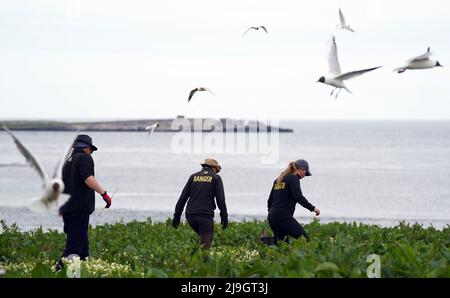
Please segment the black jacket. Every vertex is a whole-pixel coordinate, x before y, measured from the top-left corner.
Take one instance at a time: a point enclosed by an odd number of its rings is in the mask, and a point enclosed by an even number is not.
[[[301,191],[299,177],[294,174],[288,174],[278,185],[276,180],[275,180],[271,191],[269,196],[268,203],[268,219],[284,219],[288,218],[293,217],[295,211],[296,203],[298,203],[308,210],[313,211],[315,208],[303,195]]]
[[[65,185],[64,193],[71,195],[69,199],[60,209],[60,213],[86,213],[91,214],[95,209],[95,192],[85,184],[85,179],[92,175],[94,177],[94,161],[90,155],[86,154],[81,149],[75,149],[71,156],[66,162],[63,167],[63,181]]]
[[[204,167],[201,171],[195,173],[190,176],[186,184],[176,205],[174,217],[181,217],[184,207],[187,201],[186,216],[203,216],[214,217],[214,211],[216,208],[215,197],[220,211],[220,215],[221,219],[228,219],[227,209],[225,199],[223,184],[221,177],[208,167]]]

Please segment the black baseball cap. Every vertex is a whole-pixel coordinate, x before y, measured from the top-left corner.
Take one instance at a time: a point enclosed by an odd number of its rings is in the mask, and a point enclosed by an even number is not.
[[[312,175],[309,169],[309,165],[307,161],[302,159],[300,159],[295,162],[295,166],[298,168],[302,168],[306,170],[306,176],[312,176]]]

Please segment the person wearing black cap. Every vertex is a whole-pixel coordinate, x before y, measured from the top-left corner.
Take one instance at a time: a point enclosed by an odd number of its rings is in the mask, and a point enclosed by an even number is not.
[[[95,192],[99,193],[102,197],[106,204],[105,208],[110,208],[112,201],[106,191],[97,181],[94,176],[94,162],[91,156],[93,152],[99,150],[93,145],[91,136],[80,134],[75,140],[72,153],[63,166],[63,181],[65,185],[64,193],[71,195],[69,199],[59,210],[59,214],[62,216],[64,223],[64,231],[67,236],[66,246],[61,258],[56,267],[57,270],[62,269],[63,265],[62,259],[71,255],[75,255],[79,256],[81,260],[85,260],[89,255],[88,231],[89,221],[89,217],[95,209]]]
[[[308,235],[300,224],[294,217],[295,208],[297,203],[309,210],[316,213],[316,217],[320,214],[320,210],[311,204],[303,195],[300,186],[300,180],[306,176],[311,176],[308,161],[300,159],[289,163],[288,167],[280,175],[274,182],[268,200],[268,221],[275,237],[275,243],[280,240],[287,241],[287,236],[298,238],[303,236],[308,240]]]
[[[222,229],[226,229],[228,225],[228,216],[222,179],[218,174],[222,168],[215,159],[207,159],[201,163],[202,168],[201,171],[195,173],[190,176],[186,184],[176,205],[172,225],[174,228],[178,228],[184,207],[187,201],[186,214],[186,218],[188,223],[191,227],[200,237],[200,243],[205,249],[209,249],[212,243],[214,227],[214,210],[216,209],[215,198],[220,211]]]

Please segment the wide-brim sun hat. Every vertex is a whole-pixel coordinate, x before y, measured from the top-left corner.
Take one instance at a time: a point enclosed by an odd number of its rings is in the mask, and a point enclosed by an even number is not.
[[[201,164],[201,166],[208,166],[213,167],[217,170],[217,174],[219,171],[220,173],[221,167],[217,161],[217,160],[210,158],[206,158]]]

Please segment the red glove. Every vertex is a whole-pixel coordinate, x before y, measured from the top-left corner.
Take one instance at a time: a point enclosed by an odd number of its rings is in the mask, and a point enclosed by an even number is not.
[[[110,207],[112,203],[112,199],[109,196],[106,191],[101,195],[103,199],[106,203],[106,204],[105,208],[109,208]]]

